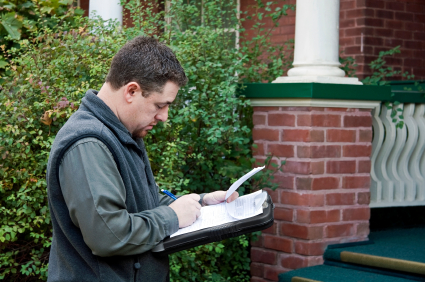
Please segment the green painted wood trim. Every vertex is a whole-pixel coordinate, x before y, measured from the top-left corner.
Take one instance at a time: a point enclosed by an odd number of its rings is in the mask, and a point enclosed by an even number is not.
[[[390,101],[397,101],[403,103],[425,103],[425,81],[421,80],[416,81],[394,81],[390,82],[391,90],[393,95]]]
[[[322,282],[320,281],[314,280],[302,277],[298,277],[296,276],[292,278],[291,281],[292,282]]]
[[[425,103],[425,93],[421,92],[408,92],[403,91],[399,92],[392,92],[393,95],[389,101],[393,102],[396,101],[400,102],[401,103]]]
[[[391,100],[391,87],[389,86],[352,85],[342,84],[305,83],[248,83],[242,85],[238,95],[243,95],[248,98],[294,98],[327,99],[356,100],[360,100],[387,101]]]
[[[425,80],[404,80],[400,81],[390,81],[389,83],[391,86],[393,90],[394,88],[395,87],[399,87],[400,89],[404,89],[403,88],[407,86],[407,87],[411,87],[413,88],[417,87],[416,85],[424,87],[425,85]],[[400,87],[404,87],[402,88]]]
[[[423,275],[425,275],[425,263],[418,262],[378,256],[352,252],[347,251],[343,251],[340,253],[341,261],[348,263],[352,263],[369,266],[401,271]]]

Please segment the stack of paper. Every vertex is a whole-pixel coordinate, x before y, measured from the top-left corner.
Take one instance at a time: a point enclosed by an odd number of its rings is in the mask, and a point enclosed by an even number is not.
[[[262,194],[262,190],[240,197],[230,203],[225,202],[215,205],[202,207],[200,217],[191,225],[180,229],[169,237],[172,237],[199,230],[247,218],[255,216],[263,212],[262,205],[266,195]],[[259,171],[265,167],[256,168],[251,171],[242,177],[230,187],[226,194],[226,199],[245,181]]]

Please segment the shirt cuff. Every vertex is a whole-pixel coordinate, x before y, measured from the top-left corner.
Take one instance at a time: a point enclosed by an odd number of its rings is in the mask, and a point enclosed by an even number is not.
[[[201,195],[200,193],[200,198],[199,202],[201,206],[207,206],[206,205],[205,203],[205,205],[203,204],[203,200],[204,196],[208,193],[202,193]]]
[[[179,230],[179,223],[177,215],[172,208],[171,208],[167,206],[160,206],[159,209],[161,209],[161,213],[165,221],[166,229],[166,236],[169,236]]]

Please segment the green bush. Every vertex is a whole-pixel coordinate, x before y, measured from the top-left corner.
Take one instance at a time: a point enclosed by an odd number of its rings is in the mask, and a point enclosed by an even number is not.
[[[51,242],[51,229],[46,190],[45,173],[48,155],[57,131],[77,108],[87,89],[100,89],[113,56],[126,41],[138,35],[154,36],[168,44],[175,51],[189,78],[189,84],[180,90],[178,97],[171,108],[168,121],[158,125],[146,141],[149,153],[158,184],[180,194],[227,189],[230,183],[251,169],[254,161],[251,157],[251,110],[248,100],[236,95],[238,83],[245,81],[268,81],[282,75],[286,60],[292,53],[273,52],[279,49],[271,45],[268,37],[269,31],[263,28],[262,24],[254,25],[256,35],[254,39],[241,41],[238,49],[234,43],[235,30],[239,31],[240,39],[245,37],[241,22],[247,19],[255,21],[269,16],[275,23],[291,5],[271,11],[272,3],[263,4],[260,0],[255,14],[250,16],[243,12],[238,18],[234,4],[219,0],[195,1],[171,0],[168,13],[153,13],[159,9],[149,2],[131,1],[125,6],[134,17],[134,27],[119,28],[116,23],[77,17],[70,23],[64,20],[53,30],[47,26],[31,34],[32,41],[24,39],[19,41],[19,46],[6,51],[12,59],[0,93],[0,200],[0,279],[21,281],[46,280],[49,249]],[[173,281],[201,280],[228,281],[249,281],[249,236],[241,236],[171,255],[171,276]],[[269,176],[280,167],[271,163],[270,169],[255,176],[254,188],[247,184],[240,188],[241,193],[256,188],[275,187]],[[268,58],[262,55],[270,50]],[[75,25],[81,28],[72,29]]]
[[[31,36],[40,29],[47,27],[54,31],[65,20],[69,23],[75,23],[74,18],[75,15],[82,15],[83,11],[80,9],[74,9],[72,0],[0,0],[0,46],[2,46],[0,53],[0,76],[10,59],[6,56],[6,51],[14,47],[19,49],[19,40],[24,39],[32,39]],[[77,27],[75,24],[71,27]]]
[[[48,250],[51,240],[51,229],[46,190],[45,173],[48,155],[57,131],[77,108],[86,90],[90,87],[100,89],[113,54],[125,43],[126,38],[117,34],[113,25],[103,27],[102,24],[81,20],[82,29],[77,31],[52,33],[47,29],[32,45],[26,40],[21,40],[21,53],[17,55],[10,66],[11,76],[7,78],[0,96],[0,153],[2,160],[0,167],[0,200],[2,204],[0,208],[0,278],[10,280],[15,277],[35,276],[45,279],[47,274]],[[96,36],[89,35],[90,23],[102,27]]]

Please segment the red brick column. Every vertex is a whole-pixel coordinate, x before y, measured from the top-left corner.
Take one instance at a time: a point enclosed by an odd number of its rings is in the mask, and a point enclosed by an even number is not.
[[[338,243],[366,240],[369,233],[369,220],[370,214],[369,201],[372,124],[371,111],[363,109],[303,107],[254,107],[254,120],[253,138],[258,147],[253,154],[256,159],[264,160],[268,154],[273,154],[277,160],[287,160],[283,173],[276,174],[275,180],[280,186],[275,192],[268,189],[275,204],[275,224],[263,232],[259,241],[253,243],[251,251],[251,265],[252,281],[276,281],[279,273],[324,263],[322,256],[327,245]]]

